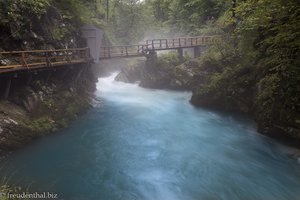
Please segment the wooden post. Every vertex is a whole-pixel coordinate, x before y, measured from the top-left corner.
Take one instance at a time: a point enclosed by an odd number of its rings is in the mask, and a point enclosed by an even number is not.
[[[87,62],[90,57],[90,50],[91,49],[87,48],[85,50],[85,59]]]
[[[23,65],[25,65],[24,60],[24,52],[22,52],[21,55],[21,61],[22,67],[26,67]]]
[[[12,79],[12,77],[10,76],[7,81],[6,84],[5,92],[4,95],[4,99],[8,99],[10,91]]]
[[[46,66],[49,67],[50,67],[49,53],[50,52],[46,52]]]
[[[209,42],[209,38],[207,37],[205,37],[205,44],[206,46]]]
[[[27,62],[26,61],[25,52],[22,52],[21,55],[22,67],[27,67],[28,68]]]
[[[152,49],[154,49],[154,41],[152,39]]]
[[[126,56],[128,56],[128,48],[129,47],[125,46]]]
[[[103,56],[105,59],[106,55],[106,47],[103,47]]]
[[[172,44],[173,48],[175,45],[175,39],[173,39]]]
[[[179,47],[181,47],[181,41],[179,37]]]
[[[71,59],[69,55],[68,51],[64,51],[65,56],[66,54],[67,62],[70,63],[71,63]]]

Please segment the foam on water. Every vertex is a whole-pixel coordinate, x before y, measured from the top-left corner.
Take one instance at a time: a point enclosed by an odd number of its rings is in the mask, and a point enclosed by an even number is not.
[[[30,186],[31,191],[52,191],[58,193],[63,199],[116,199],[171,200],[182,199],[187,200],[210,199],[231,199],[297,200],[300,196],[300,175],[299,164],[281,150],[287,148],[268,138],[256,133],[254,123],[239,116],[235,116],[194,107],[188,103],[192,93],[158,90],[141,88],[136,84],[128,84],[114,81],[115,74],[109,77],[99,79],[96,94],[99,98],[101,103],[90,111],[67,129],[63,130],[58,134],[44,138],[20,151],[16,152],[1,167],[1,177],[9,177],[9,182],[19,185]]]

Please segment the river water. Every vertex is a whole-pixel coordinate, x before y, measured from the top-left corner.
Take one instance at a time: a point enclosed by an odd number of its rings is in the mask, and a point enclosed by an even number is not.
[[[237,199],[244,200],[300,200],[300,165],[285,152],[289,149],[274,141],[259,134],[255,130],[255,124],[242,117],[196,108],[189,104],[191,93],[147,89],[141,88],[134,84],[114,82],[114,74],[109,77],[99,79],[96,95],[101,100],[96,106],[66,129],[57,134],[43,138],[12,155],[1,168],[1,177],[11,183],[27,187],[29,191],[54,192],[61,198],[68,200],[92,200],[96,199],[111,200],[200,200],[233,200]]]

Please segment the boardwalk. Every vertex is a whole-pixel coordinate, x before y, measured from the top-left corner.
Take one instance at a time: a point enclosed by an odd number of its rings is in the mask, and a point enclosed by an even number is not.
[[[0,74],[11,72],[15,72],[22,71],[40,69],[45,69],[53,67],[64,66],[78,64],[91,62],[92,58],[90,57],[89,48],[84,48],[63,49],[51,50],[38,50],[22,51],[0,52]],[[100,48],[100,53],[99,58],[101,59],[124,58],[128,57],[147,56],[148,52],[155,51],[168,50],[177,49],[190,48],[202,46],[206,46],[214,42],[215,37],[205,36],[199,36],[197,37],[185,37],[169,39],[157,39],[147,40],[142,44],[122,46],[109,46]]]
[[[46,50],[38,50],[22,51],[0,52],[1,59],[0,68],[0,73],[4,73],[16,71],[30,70],[31,69],[46,68],[73,64],[86,63],[90,61],[89,50],[88,48],[76,48],[74,49],[68,49]]]

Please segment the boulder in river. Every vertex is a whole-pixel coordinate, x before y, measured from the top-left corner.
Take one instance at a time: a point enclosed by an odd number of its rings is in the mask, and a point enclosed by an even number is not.
[[[121,71],[115,78],[116,82],[117,81],[128,83],[134,83],[141,80],[145,65],[145,62],[142,60],[137,60],[133,63],[129,63],[128,65],[122,66]]]

